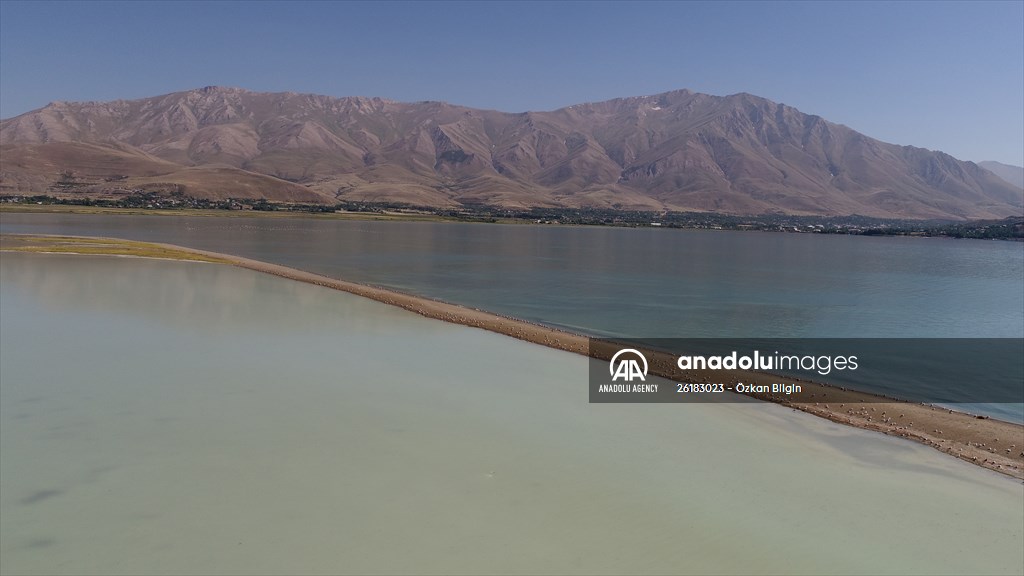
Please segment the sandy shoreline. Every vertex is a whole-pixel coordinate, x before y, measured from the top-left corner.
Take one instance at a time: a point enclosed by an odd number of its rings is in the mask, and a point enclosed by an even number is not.
[[[1024,426],[916,403],[891,401],[877,396],[799,380],[800,385],[813,396],[815,402],[797,402],[768,395],[756,395],[760,399],[780,404],[839,423],[913,440],[965,461],[1018,478],[1024,478]],[[131,242],[136,245],[146,245],[175,253],[199,255],[202,260],[228,263],[236,266],[285,278],[343,291],[405,309],[429,318],[487,330],[536,344],[606,360],[610,355],[606,349],[591,350],[587,337],[479,310],[377,287],[332,278],[283,266],[231,255],[166,244]],[[664,353],[650,352],[650,373],[678,381],[702,382],[707,380],[711,373],[692,372],[684,374],[675,369],[674,358]],[[727,380],[760,383],[788,381],[775,376],[737,371],[725,375]],[[4,251],[15,250],[32,238],[55,238],[47,235],[4,235]],[[59,236],[63,238],[118,244],[126,241],[111,238]],[[715,378],[722,379],[723,373],[718,373]],[[71,249],[61,253],[74,253]]]

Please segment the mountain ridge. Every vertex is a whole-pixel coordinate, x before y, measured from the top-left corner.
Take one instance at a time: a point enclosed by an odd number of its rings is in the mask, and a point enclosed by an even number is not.
[[[1007,182],[1019,188],[1024,188],[1024,167],[1006,164],[995,161],[982,161],[976,163],[980,166],[988,170]]]
[[[506,113],[432,101],[405,103],[379,98],[253,92],[239,88],[208,87],[146,98],[105,102],[53,102],[42,108],[0,122],[0,193],[45,192],[67,195],[109,195],[158,190],[205,198],[261,198],[292,202],[385,201],[451,208],[479,204],[513,207],[576,207],[720,212],[738,214],[772,213],[954,219],[997,218],[1024,213],[1024,193],[983,168],[941,152],[880,142],[849,128],[751,94],[714,96],[683,90],[578,104],[543,112]]]

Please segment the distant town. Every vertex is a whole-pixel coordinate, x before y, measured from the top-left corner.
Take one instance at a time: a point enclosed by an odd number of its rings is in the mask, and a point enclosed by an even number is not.
[[[146,192],[141,192],[118,198],[59,197],[44,195],[0,195],[0,203],[28,206],[38,205],[155,210],[245,210],[265,212],[288,212],[314,214],[344,214],[374,216],[433,218],[454,221],[498,223],[528,223],[546,225],[571,225],[726,230],[754,230],[792,233],[940,237],[983,239],[1024,240],[1024,215],[997,220],[956,221],[936,220],[883,219],[856,215],[846,216],[804,216],[777,214],[742,216],[703,212],[619,210],[592,208],[514,208],[480,205],[446,208],[425,207],[391,202],[359,202],[343,201],[330,205],[271,202],[263,199],[237,199],[213,200]]]

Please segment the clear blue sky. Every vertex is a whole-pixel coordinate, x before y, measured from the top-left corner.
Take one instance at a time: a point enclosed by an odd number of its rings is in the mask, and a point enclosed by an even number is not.
[[[943,150],[966,160],[994,160],[1024,166],[1024,1],[984,2],[750,2],[411,2],[126,2],[23,2],[0,0],[0,117],[7,118],[45,105],[48,101],[130,99],[210,85],[236,86],[253,90],[309,92],[338,96],[379,96],[402,101],[436,100],[507,111],[547,110],[578,103],[685,88],[717,95],[749,92],[817,114],[886,141]]]

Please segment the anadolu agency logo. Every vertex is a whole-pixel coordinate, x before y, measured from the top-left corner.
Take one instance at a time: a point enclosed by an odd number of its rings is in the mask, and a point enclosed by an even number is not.
[[[609,372],[612,378],[613,383],[621,378],[624,382],[631,382],[636,378],[644,382],[648,371],[648,364],[646,359],[642,353],[635,349],[627,348],[618,351],[611,359],[609,365]]]

